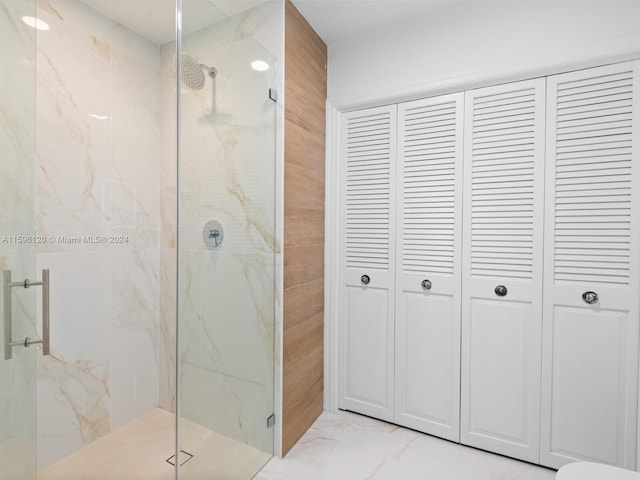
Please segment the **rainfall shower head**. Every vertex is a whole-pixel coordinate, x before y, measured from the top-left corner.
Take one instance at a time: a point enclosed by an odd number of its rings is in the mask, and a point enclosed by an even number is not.
[[[205,79],[204,70],[208,73],[209,77],[214,78],[217,74],[217,68],[198,63],[194,58],[186,54],[182,54],[181,71],[181,81],[189,88],[195,90],[199,90],[204,87],[206,78]]]

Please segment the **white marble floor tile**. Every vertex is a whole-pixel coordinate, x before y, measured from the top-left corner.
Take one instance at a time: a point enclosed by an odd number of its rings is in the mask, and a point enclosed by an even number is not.
[[[284,459],[273,458],[257,476],[254,480],[554,480],[555,471],[457,444],[362,416],[347,412],[324,412]]]

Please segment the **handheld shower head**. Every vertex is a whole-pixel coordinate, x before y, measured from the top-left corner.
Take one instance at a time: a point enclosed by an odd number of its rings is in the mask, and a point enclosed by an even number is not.
[[[211,79],[217,75],[217,69],[200,63],[192,57],[186,54],[182,54],[181,71],[181,81],[189,88],[195,90],[199,90],[204,87],[206,78],[205,79],[204,71],[206,71]]]

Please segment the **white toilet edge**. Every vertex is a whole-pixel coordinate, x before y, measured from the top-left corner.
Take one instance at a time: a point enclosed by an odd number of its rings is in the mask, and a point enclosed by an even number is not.
[[[556,473],[556,480],[640,480],[640,473],[635,472],[608,465],[589,462],[575,462],[564,466]]]

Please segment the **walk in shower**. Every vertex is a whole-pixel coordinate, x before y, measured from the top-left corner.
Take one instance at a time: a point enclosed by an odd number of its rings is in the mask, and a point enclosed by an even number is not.
[[[275,232],[276,112],[275,94],[283,9],[281,1],[129,0],[0,0],[0,251],[0,311],[2,315],[0,379],[0,480],[18,480],[251,478],[274,453],[275,261],[278,248]]]

